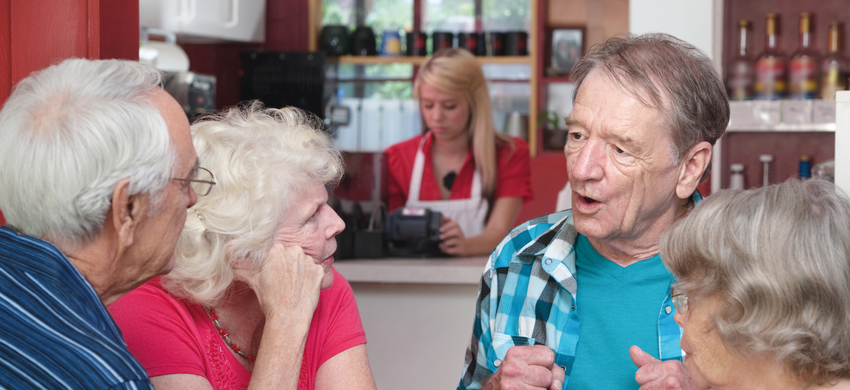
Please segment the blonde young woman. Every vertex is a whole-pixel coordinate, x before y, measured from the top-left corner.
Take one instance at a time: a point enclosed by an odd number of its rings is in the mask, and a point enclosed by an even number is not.
[[[464,49],[444,49],[436,53],[422,65],[414,83],[414,96],[419,102],[424,134],[392,146],[386,150],[388,170],[389,207],[391,211],[400,207],[423,207],[442,212],[443,218],[440,249],[447,254],[459,256],[489,254],[511,229],[523,203],[532,200],[528,144],[523,140],[499,134],[494,129],[490,98],[482,69],[473,55]]]
[[[345,224],[327,204],[326,184],[337,182],[343,171],[340,157],[316,119],[295,108],[263,109],[258,103],[246,108],[233,108],[192,125],[193,141],[199,158],[216,176],[206,175],[206,181],[185,181],[206,195],[190,210],[176,249],[174,270],[166,276],[143,285],[109,307],[126,340],[129,349],[143,365],[157,390],[226,389],[376,389],[365,349],[366,340],[353,292],[347,281],[332,268],[337,236]]]

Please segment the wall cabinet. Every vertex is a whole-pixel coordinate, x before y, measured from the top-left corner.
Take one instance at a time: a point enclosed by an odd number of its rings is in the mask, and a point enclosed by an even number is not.
[[[181,42],[188,43],[211,43],[229,41],[262,43],[265,39],[266,30],[265,25],[265,0],[139,0],[140,27],[166,30],[178,34]]]

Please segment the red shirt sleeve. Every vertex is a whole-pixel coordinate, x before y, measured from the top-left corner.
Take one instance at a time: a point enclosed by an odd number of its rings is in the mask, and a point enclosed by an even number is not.
[[[156,376],[172,374],[190,374],[206,377],[202,346],[198,344],[198,340],[202,340],[198,333],[191,314],[183,303],[172,297],[158,286],[158,278],[141,286],[110,305],[108,309],[119,326],[129,349],[146,370],[149,376]]]
[[[514,148],[512,148],[506,143],[501,143],[497,148],[497,154],[498,176],[494,195],[494,199],[505,197],[519,197],[523,199],[523,204],[529,203],[533,198],[531,183],[529,146],[526,141],[520,138],[513,137]]]

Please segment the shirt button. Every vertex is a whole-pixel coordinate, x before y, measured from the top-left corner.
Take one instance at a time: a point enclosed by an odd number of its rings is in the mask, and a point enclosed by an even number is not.
[[[561,369],[565,372],[566,372],[566,367],[564,366],[560,366]]]
[[[501,363],[501,360],[500,359],[496,359],[493,363],[495,367],[499,367]]]
[[[667,315],[671,314],[671,310],[672,312],[671,306],[667,305],[665,308],[665,311]]]
[[[550,265],[552,262],[552,260],[547,258],[545,261],[546,266],[547,265]]]

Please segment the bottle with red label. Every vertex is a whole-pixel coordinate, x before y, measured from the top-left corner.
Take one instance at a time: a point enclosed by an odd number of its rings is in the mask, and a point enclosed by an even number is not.
[[[755,99],[768,100],[778,100],[784,98],[786,91],[785,71],[786,63],[786,57],[778,50],[778,43],[776,14],[768,13],[766,19],[766,25],[765,50],[758,58],[755,65],[756,71],[756,77],[754,85],[755,95]]]
[[[738,54],[728,63],[726,75],[727,75],[726,84],[727,92],[730,100],[749,100],[753,99],[754,65],[748,53],[747,36],[749,21],[745,20],[739,20],[738,25],[739,47]]]
[[[788,99],[814,99],[819,94],[818,81],[818,57],[812,48],[811,35],[811,16],[807,11],[800,14],[799,30],[800,36],[799,48],[793,53],[789,61],[788,68]]]

